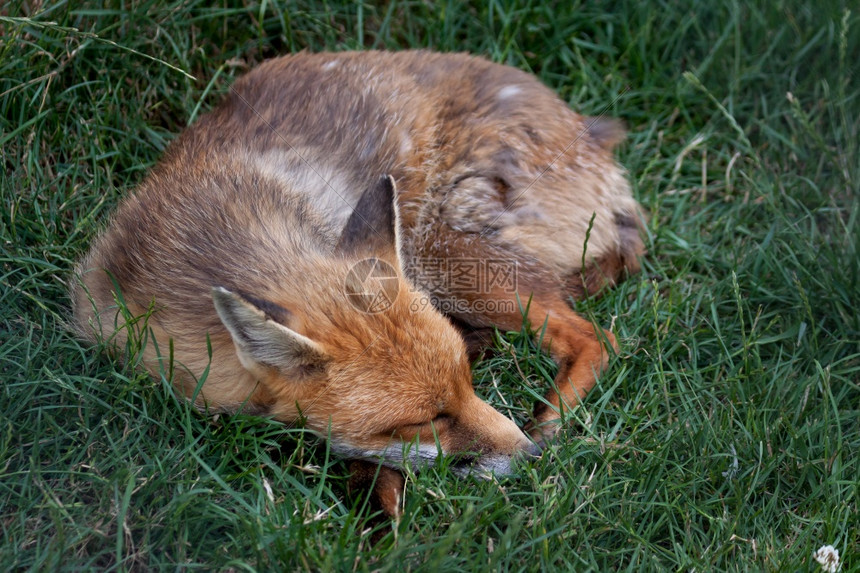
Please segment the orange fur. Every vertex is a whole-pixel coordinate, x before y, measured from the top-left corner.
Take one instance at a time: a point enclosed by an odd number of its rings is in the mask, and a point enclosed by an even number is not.
[[[79,268],[80,281],[74,293],[76,326],[82,337],[105,337],[122,349],[132,327],[118,311],[114,296],[121,296],[132,315],[153,307],[145,326],[144,365],[155,374],[164,367],[169,340],[173,341],[176,387],[191,398],[200,375],[209,368],[196,403],[211,410],[232,411],[243,409],[290,423],[304,417],[307,427],[331,440],[333,450],[353,459],[381,460],[397,468],[407,460],[431,464],[439,452],[465,455],[453,466],[460,471],[509,473],[514,455],[536,449],[515,424],[474,395],[463,340],[448,320],[431,308],[418,305],[420,294],[403,275],[399,250],[399,223],[393,186],[389,179],[370,186],[341,233],[295,188],[302,179],[287,172],[265,173],[247,161],[236,161],[234,152],[211,150],[188,156],[181,137],[149,178],[121,205]],[[386,264],[390,307],[371,313],[351,299],[364,285],[351,271]]]
[[[299,154],[315,165],[320,152],[338,164],[341,174],[329,179],[337,193],[318,187],[317,199],[336,206],[354,205],[361,185],[345,184],[374,173],[391,173],[397,182],[402,220],[405,264],[408,276],[439,303],[439,307],[467,329],[519,329],[522,323],[517,301],[533,300],[527,318],[535,329],[548,322],[544,341],[561,367],[546,406],[538,407],[533,435],[540,439],[555,433],[560,409],[573,405],[593,386],[609,355],[603,341],[615,346],[614,337],[577,316],[569,307],[569,298],[598,293],[640,269],[638,258],[644,250],[639,233],[643,215],[612,152],[625,133],[616,120],[578,116],[535,78],[518,70],[466,55],[411,51],[394,53],[383,52],[298,54],[270,60],[237,81],[226,103],[207,119],[207,132],[230,132],[249,146],[285,160]],[[502,261],[517,270],[517,288],[490,292],[455,283],[439,284],[433,273],[440,265],[463,260]],[[332,220],[345,221],[350,210],[330,209]]]
[[[303,416],[311,429],[332,439],[334,449],[351,458],[384,460],[388,465],[436,457],[436,440],[445,454],[469,453],[460,466],[507,473],[513,456],[536,448],[512,422],[474,396],[462,339],[448,321],[426,303],[430,299],[460,325],[479,332],[487,328],[518,329],[523,321],[516,301],[531,301],[527,318],[536,329],[547,322],[545,342],[560,367],[547,407],[538,407],[532,435],[538,440],[554,433],[560,409],[575,404],[592,386],[609,358],[603,341],[615,346],[614,338],[577,315],[568,305],[569,297],[598,292],[639,269],[641,212],[611,151],[624,135],[616,121],[578,116],[535,78],[518,70],[465,55],[411,52],[295,54],[267,62],[236,82],[224,103],[183,132],[140,186],[122,205],[79,267],[80,281],[74,292],[76,324],[81,336],[113,338],[121,348],[129,330],[116,311],[114,281],[133,316],[152,310],[146,331],[162,350],[173,339],[177,387],[189,397],[197,386],[196,377],[209,368],[197,405],[229,411],[242,407],[289,422]],[[395,270],[392,305],[385,312],[362,313],[353,302],[363,294],[350,271],[372,256],[385,261]],[[434,270],[464,261],[500,262],[517,272],[513,289],[438,279]],[[392,174],[397,186],[397,202],[374,201],[382,174]],[[153,343],[144,346],[144,362],[153,373],[162,367]],[[403,444],[418,437],[421,446],[405,452]]]

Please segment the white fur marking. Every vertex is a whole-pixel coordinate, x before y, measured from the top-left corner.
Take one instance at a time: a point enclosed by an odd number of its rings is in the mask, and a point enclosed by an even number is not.
[[[435,444],[417,444],[398,441],[392,442],[389,446],[381,450],[370,450],[353,447],[345,443],[331,442],[332,451],[346,458],[362,459],[377,462],[381,459],[390,467],[401,468],[408,462],[417,469],[434,465],[439,455],[439,450]],[[462,477],[471,475],[483,479],[490,479],[491,475],[503,476],[512,474],[511,456],[507,456],[503,454],[481,456],[470,465],[452,464],[450,468],[452,472]]]
[[[400,154],[403,156],[408,156],[413,149],[412,140],[408,135],[404,135],[401,139],[400,144]]]
[[[504,87],[499,91],[497,95],[498,99],[503,100],[508,99],[517,95],[523,91],[519,86],[515,85],[509,85]]]

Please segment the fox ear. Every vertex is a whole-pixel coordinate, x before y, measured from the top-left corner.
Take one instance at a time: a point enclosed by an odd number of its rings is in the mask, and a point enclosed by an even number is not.
[[[606,150],[611,151],[626,138],[626,129],[623,122],[617,119],[600,116],[583,117],[586,126],[586,130],[589,136],[599,145]]]
[[[292,330],[275,320],[290,316],[288,311],[270,302],[241,296],[221,287],[214,287],[211,292],[215,308],[221,320],[231,335],[238,355],[243,366],[250,371],[257,371],[260,367],[275,368],[281,372],[300,378],[324,369],[329,359],[321,347],[310,339]]]
[[[397,266],[402,269],[402,260],[400,218],[394,179],[387,174],[365,190],[348,220],[337,245],[336,252],[351,255],[382,255],[393,254],[396,258]]]

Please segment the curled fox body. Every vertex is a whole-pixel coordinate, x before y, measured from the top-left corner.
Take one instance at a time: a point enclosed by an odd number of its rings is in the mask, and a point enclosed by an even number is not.
[[[396,179],[403,231],[403,253],[407,274],[440,308],[468,332],[467,339],[481,341],[491,329],[520,330],[523,320],[521,308],[527,306],[527,319],[536,330],[546,327],[543,341],[560,367],[553,388],[536,411],[532,435],[540,441],[557,431],[560,411],[577,403],[590,389],[609,358],[605,344],[616,346],[613,335],[594,326],[571,309],[569,299],[596,293],[639,270],[641,210],[612,151],[625,134],[615,120],[584,117],[570,110],[556,95],[528,73],[466,55],[409,51],[393,53],[382,52],[298,54],[267,61],[236,82],[224,105],[209,118],[209,129],[236,145],[241,142],[271,157],[274,166],[295,155],[311,157],[323,152],[341,169],[338,174],[319,173],[328,182],[323,195],[331,220],[344,224],[363,187],[354,180],[375,173],[390,173]]]
[[[236,82],[224,102],[181,134],[135,192],[126,198],[80,264],[73,296],[76,330],[86,338],[108,338],[121,347],[130,327],[116,308],[120,299],[131,315],[147,315],[144,363],[155,373],[172,338],[175,385],[190,398],[203,371],[208,374],[196,400],[210,409],[255,411],[289,423],[303,417],[308,427],[331,439],[334,451],[355,459],[381,459],[395,468],[405,460],[468,452],[458,467],[509,473],[513,457],[538,449],[515,424],[474,395],[464,343],[457,328],[425,301],[434,300],[458,325],[478,334],[492,328],[519,329],[523,320],[519,303],[529,302],[527,318],[537,329],[546,324],[545,344],[561,367],[546,404],[538,407],[532,434],[538,441],[554,431],[560,408],[573,404],[592,387],[608,356],[602,342],[615,339],[574,313],[568,297],[596,292],[639,268],[638,207],[611,150],[623,134],[614,122],[580,117],[529,74],[467,55],[421,52],[295,54],[266,62]],[[462,261],[497,262],[515,269],[514,283],[451,281],[451,265]],[[384,263],[385,309],[370,312],[366,282]],[[421,447],[405,446],[417,437]]]

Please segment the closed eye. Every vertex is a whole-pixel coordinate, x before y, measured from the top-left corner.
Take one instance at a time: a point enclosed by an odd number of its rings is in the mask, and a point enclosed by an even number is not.
[[[442,427],[451,423],[453,419],[450,415],[444,414],[439,414],[431,420],[425,422],[410,424],[402,424],[392,428],[386,432],[382,433],[389,435],[398,435],[405,440],[411,440],[423,430],[437,431]]]

